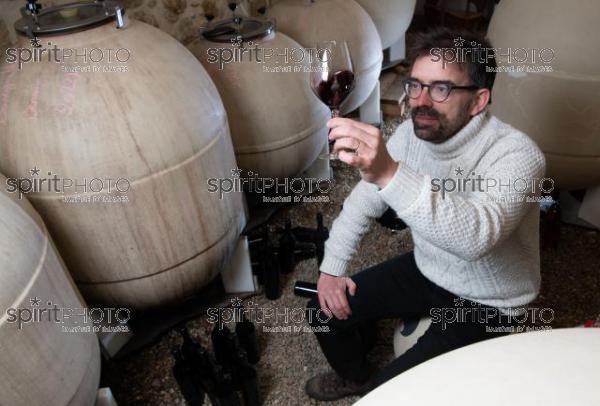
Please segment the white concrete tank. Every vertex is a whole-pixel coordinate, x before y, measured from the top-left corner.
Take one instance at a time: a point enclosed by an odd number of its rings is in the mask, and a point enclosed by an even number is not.
[[[306,169],[316,160],[327,139],[326,123],[329,118],[329,110],[319,101],[310,88],[308,68],[308,60],[302,47],[286,35],[275,32],[273,23],[244,18],[238,24],[230,19],[217,22],[199,38],[187,46],[200,61],[214,81],[223,101],[228,116],[235,153],[239,167],[262,177],[281,178],[294,176]]]
[[[195,293],[217,275],[231,254],[245,220],[242,192],[210,193],[208,183],[212,179],[230,178],[236,166],[225,110],[212,80],[193,55],[173,38],[153,27],[137,21],[118,29],[113,18],[115,3],[106,1],[68,5],[42,10],[37,34],[43,49],[69,49],[79,53],[79,58],[63,56],[60,63],[44,58],[38,62],[4,64],[1,68],[0,86],[4,91],[0,114],[0,169],[9,177],[51,182],[57,177],[58,187],[31,188],[28,197],[45,221],[70,271],[88,301],[143,308],[181,300]],[[28,37],[20,36],[18,47],[31,49]]]
[[[96,334],[92,332],[66,332],[62,328],[73,327],[76,318],[81,323],[83,319],[74,315],[83,314],[84,304],[64,266],[40,217],[25,198],[19,199],[18,193],[7,193],[15,188],[0,174],[0,308],[2,312],[0,316],[0,405],[44,406],[48,405],[65,406],[94,406],[100,379],[100,352]],[[65,318],[65,314],[70,314],[71,318]]]
[[[596,42],[600,34],[600,3],[594,0],[580,0],[568,3],[558,0],[533,0],[525,2],[513,0],[504,0],[496,7],[488,32],[492,45],[511,57],[510,63],[506,57],[500,57],[501,68],[510,72],[498,72],[493,91],[492,111],[500,118],[531,136],[545,153],[547,161],[547,175],[553,178],[559,187],[566,189],[584,188],[600,184],[600,63]],[[521,67],[530,68],[529,72],[517,71]],[[532,62],[532,55],[537,59]]]
[[[367,12],[372,19],[377,29],[381,39],[383,49],[390,47],[404,36],[412,20],[415,9],[416,0],[356,0]]]

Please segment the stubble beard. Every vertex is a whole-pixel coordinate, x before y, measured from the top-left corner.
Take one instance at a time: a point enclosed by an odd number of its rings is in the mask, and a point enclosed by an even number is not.
[[[465,105],[460,111],[459,116],[454,121],[449,120],[447,116],[430,107],[423,106],[417,107],[411,110],[411,117],[415,134],[420,139],[437,144],[442,143],[456,134],[466,125],[470,118],[468,105]],[[430,124],[419,124],[415,119],[417,115],[420,115],[437,118],[437,122]]]

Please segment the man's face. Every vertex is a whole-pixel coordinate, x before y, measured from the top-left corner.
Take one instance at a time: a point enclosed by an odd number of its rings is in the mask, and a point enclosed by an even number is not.
[[[428,87],[424,87],[419,97],[415,99],[409,98],[409,104],[415,133],[418,138],[434,143],[442,143],[451,137],[464,127],[470,119],[474,94],[470,91],[462,90],[452,90],[446,100],[442,102],[436,102],[429,97]],[[424,84],[429,84],[440,81],[459,86],[467,86],[472,85],[466,68],[462,68],[456,63],[447,63],[444,68],[442,60],[434,61],[428,56],[423,56],[416,59],[412,67],[410,79],[416,80]]]

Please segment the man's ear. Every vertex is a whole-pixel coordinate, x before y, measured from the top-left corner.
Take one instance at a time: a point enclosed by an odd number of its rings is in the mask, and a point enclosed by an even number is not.
[[[490,90],[486,88],[482,88],[477,90],[472,100],[470,114],[472,116],[479,114],[488,105],[490,100],[491,94]]]

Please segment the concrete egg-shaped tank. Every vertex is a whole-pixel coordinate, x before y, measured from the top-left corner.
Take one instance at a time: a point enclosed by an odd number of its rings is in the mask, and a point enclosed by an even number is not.
[[[494,83],[492,110],[498,117],[526,133],[535,140],[545,154],[547,162],[547,175],[555,180],[557,186],[566,189],[578,189],[600,184],[600,62],[595,43],[600,33],[600,4],[593,0],[581,0],[569,3],[558,0],[535,0],[529,1],[503,0],[496,8],[487,32],[493,47],[498,49],[500,70]]]
[[[114,2],[104,1],[47,8],[39,18],[42,32],[36,33],[43,48],[65,50],[58,63],[54,59],[2,65],[0,81],[4,99],[0,112],[0,168],[6,175],[20,180],[32,204],[44,219],[69,270],[87,301],[143,308],[179,301],[194,294],[216,277],[230,256],[245,221],[244,196],[239,192],[221,193],[215,188],[220,178],[229,178],[236,165],[225,111],[218,92],[209,76],[192,54],[172,37],[147,24],[132,20],[124,28],[117,28],[114,19]],[[29,39],[21,35],[18,47],[31,49]],[[53,32],[63,19],[70,30]],[[102,19],[88,26],[90,15]]]
[[[354,0],[358,3],[365,9],[372,19],[377,29],[381,39],[383,49],[388,48],[403,37],[411,22],[415,10],[416,0]]]
[[[75,314],[83,314],[84,305],[54,246],[42,220],[25,198],[19,199],[19,192],[7,193],[14,188],[7,185],[5,176],[0,175],[0,295],[0,306],[2,313],[0,320],[0,404],[7,405],[45,406],[50,404],[58,406],[94,406],[100,379],[100,351],[96,334],[84,331],[64,331],[69,328],[75,328]],[[83,316],[78,319],[80,329]]]
[[[220,21],[187,46],[209,73],[219,91],[229,118],[230,127],[237,163],[241,169],[263,177],[280,178],[294,176],[306,169],[316,160],[325,144],[328,132],[326,127],[329,111],[312,92],[309,81],[308,60],[302,47],[284,34],[274,32],[271,22],[243,19],[238,27],[232,20]],[[227,26],[237,30],[238,41],[232,41],[232,34],[219,35]],[[253,37],[247,40],[246,35]]]
[[[373,90],[379,78],[383,59],[381,43],[377,29],[372,20],[365,10],[353,0],[320,0],[316,1],[304,0],[280,0],[268,9],[268,15],[276,20],[278,30],[289,36],[306,48],[314,48],[320,43],[327,41],[334,41],[341,44],[345,40],[348,44],[354,66],[355,82],[355,88],[343,105],[341,113],[345,114],[361,106],[367,99]]]

